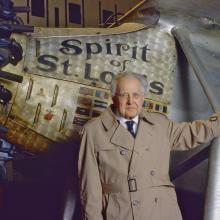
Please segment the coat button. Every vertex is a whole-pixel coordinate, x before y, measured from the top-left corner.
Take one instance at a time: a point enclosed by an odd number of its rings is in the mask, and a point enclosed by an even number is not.
[[[136,175],[132,174],[134,175],[129,174],[128,177],[128,179],[135,179],[136,177]]]
[[[216,116],[211,116],[209,120],[211,121],[215,121],[219,118]]]
[[[151,176],[154,176],[155,175],[155,171],[153,170],[151,170],[150,173]]]
[[[132,203],[133,206],[137,206],[139,203],[139,201],[137,200],[133,200]]]
[[[122,155],[127,155],[127,154],[126,150],[121,150],[120,153]]]

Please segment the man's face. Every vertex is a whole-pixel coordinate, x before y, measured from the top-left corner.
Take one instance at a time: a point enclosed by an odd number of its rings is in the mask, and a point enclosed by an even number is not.
[[[128,119],[132,119],[133,118],[139,114],[143,105],[144,99],[144,95],[142,89],[141,91],[141,86],[140,82],[136,79],[131,77],[127,78],[121,78],[118,82],[116,86],[116,93],[114,97],[112,98],[114,106],[115,106],[121,116]]]

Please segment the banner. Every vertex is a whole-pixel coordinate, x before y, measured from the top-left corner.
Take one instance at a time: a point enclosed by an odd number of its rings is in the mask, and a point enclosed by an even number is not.
[[[111,98],[109,87],[113,76],[119,72],[128,71],[139,73],[145,76],[149,82],[149,89],[143,106],[150,111],[155,111],[167,114],[172,92],[172,84],[175,70],[176,60],[176,53],[175,42],[172,36],[159,26],[153,28],[113,34],[102,34],[98,28],[96,34],[86,34],[80,35],[80,29],[77,35],[71,34],[71,29],[61,29],[61,32],[52,36],[44,29],[41,34],[31,34],[27,40],[27,44],[24,62],[23,75],[24,80],[18,87],[16,95],[9,116],[8,124],[11,130],[20,130],[16,133],[10,134],[13,139],[20,140],[19,144],[26,146],[28,140],[28,148],[32,146],[35,150],[40,146],[46,149],[45,142],[41,144],[43,138],[35,138],[36,142],[31,143],[29,136],[33,136],[33,132],[49,141],[62,141],[67,139],[80,129],[85,123],[93,117],[97,117],[111,102]],[[53,29],[47,29],[49,31],[53,33]]]

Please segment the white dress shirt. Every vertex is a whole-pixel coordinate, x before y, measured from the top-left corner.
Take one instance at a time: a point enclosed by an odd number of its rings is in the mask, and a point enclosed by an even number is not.
[[[133,129],[135,134],[136,134],[137,130],[138,122],[139,118],[138,114],[135,118],[131,119],[129,119],[129,120],[120,116],[117,116],[117,118],[122,126],[126,128],[127,129],[126,121],[132,121],[130,120],[134,121]]]

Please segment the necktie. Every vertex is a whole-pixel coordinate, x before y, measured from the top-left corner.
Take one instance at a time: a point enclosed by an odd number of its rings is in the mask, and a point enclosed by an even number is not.
[[[125,122],[127,126],[128,131],[132,134],[133,137],[135,137],[135,133],[133,128],[134,122],[135,121],[129,120],[131,121],[127,121]]]

